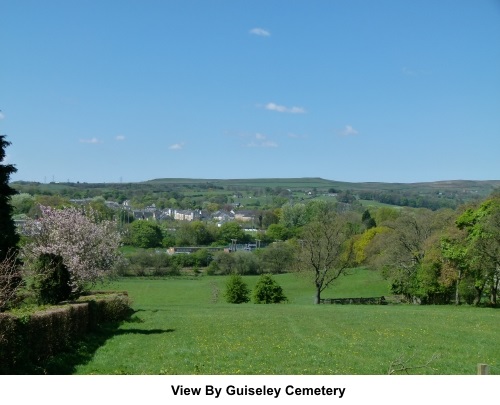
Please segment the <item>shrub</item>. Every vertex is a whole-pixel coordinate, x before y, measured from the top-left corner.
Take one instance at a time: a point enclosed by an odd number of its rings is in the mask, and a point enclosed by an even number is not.
[[[243,280],[241,276],[237,274],[232,274],[229,278],[226,284],[224,295],[227,302],[236,304],[248,302],[250,300],[249,295],[250,291],[247,285]]]
[[[275,303],[279,303],[287,300],[286,296],[283,293],[282,287],[278,284],[271,274],[264,274],[260,276],[258,281],[253,291],[253,302],[257,304],[261,304],[262,303],[266,304]]]
[[[22,284],[22,279],[14,252],[9,252],[7,256],[2,260],[0,262],[0,312],[16,304],[19,297],[18,292]]]
[[[221,251],[216,252],[212,261],[209,266],[210,274],[231,274],[235,269],[235,261],[234,254]]]
[[[62,257],[54,254],[41,254],[35,267],[35,276],[32,288],[35,293],[38,304],[55,304],[69,299],[71,295],[70,274],[66,266],[64,265]]]
[[[241,275],[253,275],[258,274],[260,269],[259,267],[259,263],[257,260],[255,255],[251,253],[238,251],[234,253],[230,253],[233,259],[235,271]]]

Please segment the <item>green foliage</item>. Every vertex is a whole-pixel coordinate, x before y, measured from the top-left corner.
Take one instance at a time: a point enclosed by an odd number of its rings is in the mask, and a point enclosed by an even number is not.
[[[289,203],[285,203],[282,207],[281,211],[280,224],[289,229],[299,228],[307,224],[308,221],[306,209],[306,205],[302,203],[293,204]]]
[[[248,285],[244,282],[242,277],[237,274],[232,274],[229,278],[226,284],[225,288],[224,295],[226,302],[234,304],[246,303],[250,300],[249,296],[250,292]]]
[[[266,247],[255,252],[255,253],[259,258],[261,267],[267,272],[275,274],[286,272],[291,270],[294,258],[294,251],[298,248],[289,241],[285,242],[275,242]]]
[[[199,221],[192,221],[190,222],[184,221],[179,224],[175,233],[175,244],[178,246],[203,246],[211,244],[216,239],[216,231],[215,226],[211,226]]]
[[[387,207],[378,207],[375,213],[375,218],[376,224],[381,225],[386,222],[389,221],[394,221],[398,218],[401,213],[401,210],[399,209]]]
[[[143,221],[134,221],[130,226],[130,234],[129,238],[131,245],[142,248],[153,248],[161,246],[163,237],[160,227],[156,223],[142,220]]]
[[[38,303],[42,305],[47,304],[56,304],[62,301],[68,300],[71,296],[72,290],[70,283],[70,274],[67,268],[64,264],[61,256],[46,253],[41,255],[35,265],[34,281],[31,287],[35,294]]]
[[[35,200],[34,200],[33,196],[27,193],[22,193],[11,196],[11,204],[13,208],[13,212],[15,215],[24,214],[29,214],[33,208],[35,204]]]
[[[359,265],[364,264],[368,257],[367,249],[368,250],[370,245],[376,236],[389,232],[389,228],[385,227],[373,227],[368,229],[362,234],[356,237],[353,246],[354,252],[354,259],[356,264]]]
[[[498,299],[500,284],[500,196],[493,195],[492,197],[485,200],[477,207],[470,208],[461,214],[456,221],[457,227],[466,232],[465,246],[468,259],[468,275],[473,277],[475,281],[474,283],[477,294],[476,302],[479,303],[484,292],[489,295],[490,304],[494,306],[498,304]]]
[[[257,304],[263,304],[280,303],[286,301],[286,297],[283,292],[282,288],[273,277],[271,274],[262,274],[259,278],[255,287],[253,291],[253,302]]]
[[[231,254],[234,260],[234,266],[235,272],[241,275],[254,275],[260,273],[260,264],[257,259],[255,255],[251,253],[242,251],[238,251]]]
[[[266,232],[266,239],[270,240],[271,242],[278,241],[284,241],[288,239],[291,235],[290,231],[285,225],[281,224],[270,224]]]
[[[208,266],[211,262],[213,258],[213,256],[211,252],[206,249],[200,249],[192,254],[196,266],[204,267]]]
[[[249,236],[245,234],[245,233],[241,227],[237,222],[225,222],[219,229],[218,236],[218,240],[228,244],[234,239],[236,239],[238,243],[244,243],[248,241]]]
[[[362,215],[362,221],[366,229],[370,229],[376,227],[376,221],[372,218],[369,210],[365,210]]]
[[[154,276],[158,277],[178,275],[181,272],[178,270],[186,265],[193,266],[196,260],[194,255],[169,255],[168,253],[154,250],[138,249],[138,250],[127,255],[128,265],[121,269],[120,270],[120,276]]]
[[[221,251],[215,253],[213,257],[213,261],[209,264],[209,270],[210,274],[231,274],[235,268],[235,264],[234,255],[230,253]]]

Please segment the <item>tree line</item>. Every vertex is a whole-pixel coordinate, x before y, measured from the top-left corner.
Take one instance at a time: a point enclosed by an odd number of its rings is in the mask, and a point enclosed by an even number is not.
[[[353,267],[364,266],[380,272],[390,283],[392,293],[409,302],[433,304],[460,303],[497,305],[500,276],[500,192],[496,191],[483,200],[451,209],[364,207],[347,197],[344,202],[318,199],[298,202],[289,201],[272,210],[264,211],[259,220],[259,232],[251,236],[236,222],[227,222],[220,227],[208,222],[197,221],[162,225],[153,221],[138,220],[126,225],[99,201],[87,207],[66,207],[63,200],[52,206],[37,205],[35,215],[28,221],[25,236],[20,240],[12,222],[14,190],[8,184],[9,176],[16,170],[12,165],[0,164],[0,263],[0,290],[5,298],[26,281],[39,301],[53,293],[60,297],[80,294],[122,261],[117,248],[122,243],[142,248],[155,248],[179,245],[204,246],[224,246],[235,240],[244,243],[256,238],[271,245],[254,253],[239,254],[222,252],[214,254],[205,251],[185,259],[170,259],[169,267],[206,267],[209,274],[258,274],[264,272],[276,273],[290,271],[307,274],[315,290],[315,302],[319,303],[322,292]],[[9,144],[2,135],[0,139],[0,160],[5,156],[4,148]],[[51,287],[66,285],[64,291],[54,292]],[[136,258],[136,263],[145,262],[147,258]],[[157,262],[168,259],[154,256]],[[46,196],[55,199],[59,196]]]

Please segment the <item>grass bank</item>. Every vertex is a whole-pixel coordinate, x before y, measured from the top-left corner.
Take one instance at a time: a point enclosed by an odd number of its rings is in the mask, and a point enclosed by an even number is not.
[[[222,294],[225,277],[210,277],[166,279],[124,279],[114,282],[111,288],[128,291],[136,311],[131,321],[123,324],[106,338],[84,362],[75,365],[72,372],[76,374],[292,374],[387,374],[390,364],[401,358],[409,368],[427,363],[433,357],[427,368],[410,368],[410,374],[475,374],[477,362],[490,364],[492,374],[500,374],[500,347],[497,343],[500,332],[500,314],[498,310],[472,307],[392,305],[386,306],[330,305],[315,306],[311,304],[313,292],[309,283],[293,275],[276,276],[290,302],[281,305],[230,304],[224,303],[222,297],[216,302],[217,293]],[[360,269],[353,275],[344,278],[324,297],[374,296],[387,294],[387,285],[377,274]],[[251,287],[256,283],[257,277],[244,277]]]

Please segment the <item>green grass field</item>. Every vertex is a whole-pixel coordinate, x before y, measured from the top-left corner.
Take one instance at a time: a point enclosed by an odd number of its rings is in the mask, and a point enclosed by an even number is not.
[[[199,374],[222,375],[230,374],[273,375],[329,374],[360,375],[387,374],[391,363],[402,357],[408,367],[415,367],[426,363],[435,356],[427,367],[410,369],[409,374],[475,374],[477,363],[489,363],[491,374],[500,374],[500,310],[470,307],[393,305],[379,306],[341,305],[312,305],[313,290],[308,280],[287,273],[276,277],[290,301],[286,304],[270,305],[243,304],[235,305],[225,303],[222,296],[226,278],[221,276],[165,279],[122,279],[104,287],[128,291],[136,311],[130,320],[115,328],[109,327],[81,342],[76,353],[57,359],[65,368],[56,372],[80,374]],[[322,297],[344,297],[377,296],[388,294],[387,283],[375,272],[358,268],[351,276],[342,277],[337,284]],[[252,288],[258,278],[249,276],[244,278]],[[220,292],[218,302],[213,298]]]

